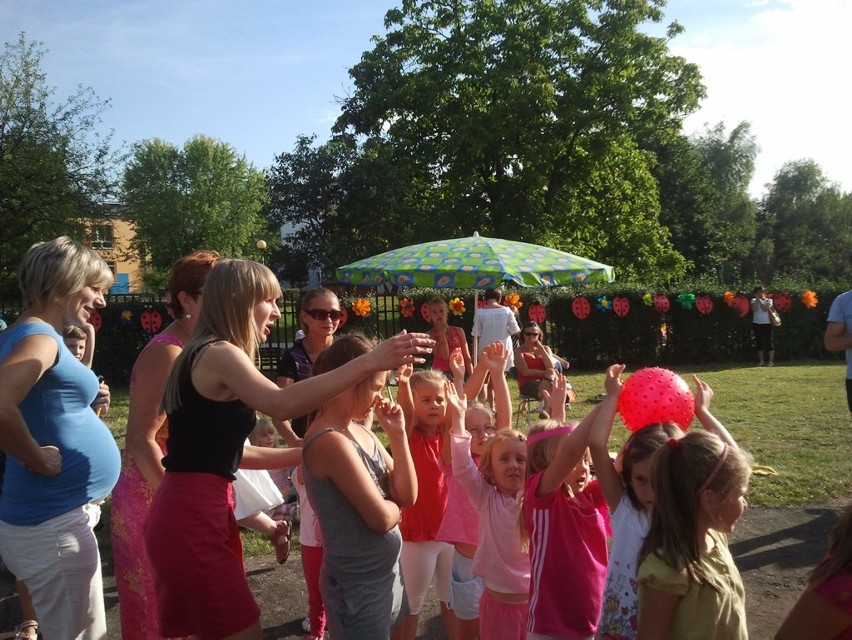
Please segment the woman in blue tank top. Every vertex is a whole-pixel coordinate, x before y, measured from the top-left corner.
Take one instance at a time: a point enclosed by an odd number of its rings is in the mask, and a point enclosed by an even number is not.
[[[41,633],[47,638],[106,638],[106,625],[99,551],[93,532],[95,505],[109,494],[119,477],[120,456],[112,435],[91,407],[103,394],[96,376],[65,348],[62,333],[66,325],[82,326],[96,310],[105,306],[103,294],[114,280],[108,266],[97,253],[64,236],[32,246],[24,256],[18,273],[25,309],[13,325],[0,335],[0,447],[8,456],[0,502],[0,553],[9,568],[30,590]]]

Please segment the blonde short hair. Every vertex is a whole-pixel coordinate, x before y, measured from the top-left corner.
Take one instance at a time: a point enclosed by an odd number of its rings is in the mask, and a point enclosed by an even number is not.
[[[105,290],[112,285],[114,278],[109,266],[99,254],[66,236],[62,236],[53,240],[34,244],[25,254],[20,265],[18,275],[19,286],[23,296],[23,303],[25,308],[42,311],[52,302],[80,292],[87,286]]]

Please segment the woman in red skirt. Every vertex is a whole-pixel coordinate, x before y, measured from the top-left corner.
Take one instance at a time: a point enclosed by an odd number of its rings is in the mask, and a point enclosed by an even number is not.
[[[170,423],[167,454],[163,459],[166,475],[155,497],[145,528],[146,545],[154,573],[160,616],[160,634],[165,637],[193,635],[203,638],[261,638],[260,614],[245,577],[239,533],[230,504],[230,487],[236,468],[273,468],[290,463],[281,456],[293,455],[287,449],[253,449],[243,458],[243,442],[254,425],[255,410],[282,420],[307,413],[374,373],[421,360],[434,343],[426,334],[400,334],[380,344],[376,349],[335,370],[333,375],[321,375],[282,390],[257,370],[253,362],[258,344],[265,341],[280,314],[277,302],[282,290],[271,270],[256,262],[225,258],[217,263],[205,282],[202,307],[196,328],[171,371],[163,403]]]

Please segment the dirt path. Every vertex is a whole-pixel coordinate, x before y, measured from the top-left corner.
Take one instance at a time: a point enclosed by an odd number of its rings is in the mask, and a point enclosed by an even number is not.
[[[777,508],[755,507],[748,510],[739,523],[732,539],[732,550],[744,581],[747,595],[748,624],[751,640],[771,640],[782,620],[804,587],[806,574],[823,556],[827,536],[845,502],[820,507],[795,508]],[[302,636],[301,621],[306,612],[306,598],[298,555],[294,554],[284,566],[276,565],[272,556],[248,559],[247,568],[250,583],[262,610],[263,638],[268,639],[298,639]],[[19,619],[18,604],[9,575],[5,572],[0,575],[0,639],[11,638],[14,625]],[[418,640],[444,640],[446,636],[440,622],[435,598],[431,596],[422,614]],[[107,560],[104,568],[109,630],[113,639],[120,638],[118,607],[111,562]]]

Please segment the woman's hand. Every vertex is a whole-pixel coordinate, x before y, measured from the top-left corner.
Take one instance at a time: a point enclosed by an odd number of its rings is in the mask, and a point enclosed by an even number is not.
[[[425,359],[421,356],[430,354],[436,342],[428,334],[420,333],[409,333],[403,331],[380,343],[370,352],[362,356],[369,365],[370,370],[377,371],[384,371],[395,369],[404,364],[424,363]]]
[[[62,456],[57,447],[49,445],[39,447],[41,454],[41,460],[37,466],[32,466],[21,465],[27,470],[39,475],[50,477],[56,476],[60,473],[62,466]]]
[[[98,391],[95,399],[91,406],[98,416],[105,415],[108,413],[111,402],[111,398],[109,386],[106,383],[99,379],[100,383]]]
[[[402,409],[399,404],[393,403],[389,400],[385,398],[377,398],[374,405],[376,416],[381,427],[389,438],[398,437],[406,438],[405,422]]]

